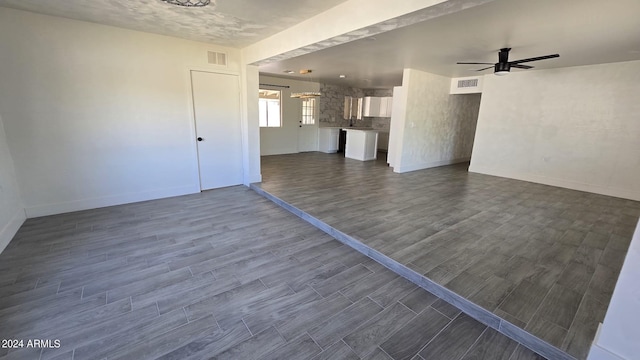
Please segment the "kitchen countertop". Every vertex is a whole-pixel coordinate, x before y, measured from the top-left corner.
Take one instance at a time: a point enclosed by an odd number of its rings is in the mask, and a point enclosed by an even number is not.
[[[363,127],[344,127],[341,129],[346,130],[350,130],[367,131],[374,131],[378,132],[380,130],[373,129],[375,128]]]

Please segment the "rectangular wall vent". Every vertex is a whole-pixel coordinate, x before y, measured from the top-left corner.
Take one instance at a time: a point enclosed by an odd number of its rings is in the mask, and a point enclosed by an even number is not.
[[[478,85],[478,79],[468,79],[466,80],[458,80],[458,88],[462,88],[477,87]]]
[[[482,93],[483,77],[462,77],[460,78],[452,78],[450,84],[450,94],[465,94]]]
[[[225,53],[216,52],[212,51],[208,51],[208,63],[211,64],[215,65],[226,66],[227,64],[227,54]]]

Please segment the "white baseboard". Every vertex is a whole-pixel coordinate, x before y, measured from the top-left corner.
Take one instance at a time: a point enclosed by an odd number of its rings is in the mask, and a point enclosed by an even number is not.
[[[408,165],[403,165],[398,167],[394,167],[393,171],[397,173],[401,173],[420,170],[430,168],[449,165],[470,161],[469,157],[465,158],[455,159],[449,160],[445,160],[433,162],[424,163]]]
[[[19,208],[16,212],[12,219],[0,230],[0,254],[2,252],[13,238],[26,219],[25,209]]]
[[[75,201],[50,204],[25,207],[26,217],[31,218],[52,215],[71,212],[124,204],[138,202],[183,195],[191,194],[200,192],[199,184],[195,185],[155,190],[136,193],[132,193],[96,198],[84,199]]]
[[[260,174],[257,175],[252,178],[245,178],[243,181],[243,185],[244,185],[248,187],[253,183],[258,183],[262,182],[262,175]]]
[[[542,176],[534,174],[508,171],[508,170],[488,168],[472,164],[469,169],[469,172],[479,173],[489,175],[509,178],[548,185],[604,195],[640,201],[640,193],[634,191],[578,182],[576,181]]]

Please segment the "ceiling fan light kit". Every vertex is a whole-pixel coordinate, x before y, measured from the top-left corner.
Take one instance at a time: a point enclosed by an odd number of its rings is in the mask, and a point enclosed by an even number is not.
[[[496,63],[494,66],[494,74],[500,76],[506,75],[510,73],[510,67],[511,67],[509,63]]]
[[[513,61],[508,61],[509,52],[512,48],[501,48],[498,55],[499,58],[497,63],[493,64],[489,63],[473,62],[460,62],[456,63],[459,64],[490,65],[494,65],[476,70],[474,71],[483,71],[494,67],[494,74],[500,76],[506,75],[510,73],[510,68],[528,69],[532,69],[534,66],[527,65],[523,65],[523,63],[542,60],[559,57],[559,54],[554,54],[524,59]]]

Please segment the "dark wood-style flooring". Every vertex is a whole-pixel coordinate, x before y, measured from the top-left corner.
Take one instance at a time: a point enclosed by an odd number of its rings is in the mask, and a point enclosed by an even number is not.
[[[580,359],[585,359],[598,324],[602,321],[608,305],[640,212],[639,202],[503,178],[467,172],[468,163],[395,175],[384,161],[384,154],[378,161],[362,162],[348,159],[336,154],[302,153],[262,157],[262,183],[257,185],[262,189],[334,228],[350,235],[367,246],[378,251],[528,332]]]
[[[538,359],[537,355],[508,338],[465,315],[455,308],[242,186],[198,194],[27,220],[0,257],[0,339],[24,340],[22,349],[0,349],[0,359],[419,359]],[[28,340],[59,340],[61,347],[26,348]],[[354,215],[353,223],[371,226],[369,213]],[[270,173],[268,184],[276,178]]]

